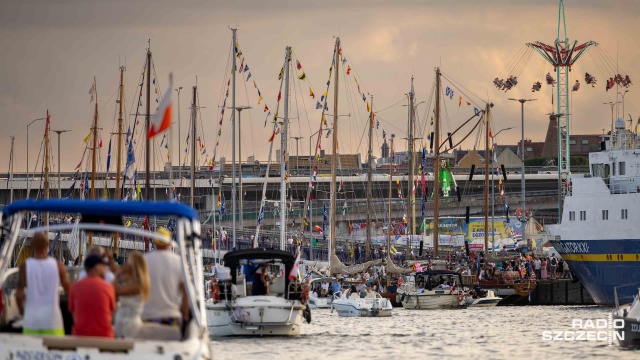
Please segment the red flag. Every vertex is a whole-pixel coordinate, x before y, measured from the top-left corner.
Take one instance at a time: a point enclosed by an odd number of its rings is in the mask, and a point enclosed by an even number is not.
[[[489,133],[489,137],[492,138],[493,138],[492,132],[490,129]]]
[[[288,279],[291,281],[297,278],[298,276],[298,271],[300,263],[300,248],[298,247],[296,260],[295,261],[294,265],[291,270],[290,275],[289,273]]]
[[[322,233],[322,227],[321,227],[317,225],[314,227],[316,231],[318,231],[321,235]]]
[[[351,69],[349,65],[347,68],[347,75],[349,75],[351,71]]]
[[[169,75],[169,87],[164,96],[156,112],[152,117],[149,126],[147,137],[151,138],[162,132],[166,130],[170,127],[171,123],[172,113],[172,103],[171,96],[173,89],[173,76],[171,72]]]
[[[273,142],[274,138],[276,134],[275,130],[271,136],[268,141],[271,142]]]
[[[100,139],[99,144],[99,148],[102,148],[103,144],[102,143],[102,139]]]
[[[281,92],[279,92],[277,100],[278,101],[282,100],[281,99]]]
[[[267,112],[269,110],[266,104],[265,105],[263,112]]]
[[[297,68],[299,71],[302,67],[299,61],[295,61],[297,62]]]

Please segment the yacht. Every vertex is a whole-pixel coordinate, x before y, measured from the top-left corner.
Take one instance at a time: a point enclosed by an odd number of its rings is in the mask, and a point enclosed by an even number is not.
[[[398,290],[398,294],[405,309],[418,309],[422,310],[466,308],[468,305],[465,299],[466,295],[463,289],[462,279],[459,273],[443,270],[431,270],[417,273],[410,282],[403,284]]]
[[[0,328],[0,359],[112,359],[116,356],[123,359],[212,359],[212,349],[207,331],[204,304],[203,276],[200,231],[200,223],[196,212],[193,208],[176,203],[121,202],[107,201],[47,200],[37,201],[26,200],[12,203],[2,209],[2,231],[0,245],[0,276],[2,292],[2,305],[0,309],[0,319],[4,322]],[[142,245],[147,241],[159,238],[170,241],[161,234],[124,225],[123,216],[145,216],[156,217],[162,220],[176,220],[175,246],[182,263],[182,274],[189,302],[191,317],[182,332],[175,327],[156,324],[143,324],[145,338],[98,338],[73,336],[69,334],[71,317],[63,313],[66,335],[62,337],[25,335],[21,333],[19,313],[15,312],[15,277],[17,264],[13,262],[16,247],[23,246],[35,232],[47,232],[51,235],[57,232],[77,231],[93,233],[94,240],[107,233],[111,240],[116,233]],[[81,219],[78,224],[47,225],[23,230],[25,216],[33,212],[70,214]]]

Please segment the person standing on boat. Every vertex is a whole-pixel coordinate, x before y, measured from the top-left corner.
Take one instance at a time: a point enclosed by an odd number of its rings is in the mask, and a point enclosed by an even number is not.
[[[150,285],[150,281],[146,263],[144,256],[139,252],[135,251],[129,255],[126,263],[120,268],[113,283],[116,294],[119,299],[119,303],[114,325],[115,335],[119,337],[129,338],[136,337],[142,325],[141,315],[143,310],[144,304],[149,299]]]
[[[76,282],[71,288],[69,295],[69,310],[73,315],[74,322],[72,334],[76,336],[86,336],[114,338],[114,333],[112,324],[113,315],[115,308],[115,292],[112,285],[103,280],[107,269],[108,261],[101,257],[96,255],[90,255],[85,260],[84,264],[87,274],[85,278]]]
[[[145,305],[142,315],[142,321],[174,326],[180,328],[182,327],[183,321],[187,321],[189,316],[189,308],[188,299],[182,277],[182,273],[181,260],[179,256],[170,251],[171,241],[171,233],[165,228],[159,228],[156,232],[164,237],[164,239],[154,239],[156,250],[145,255],[149,275],[150,285],[149,301]]]
[[[557,260],[555,257],[555,254],[552,254],[552,256],[550,260],[549,270],[549,274],[551,277],[555,277],[556,276]]]
[[[547,259],[543,259],[545,260],[542,260],[541,269],[541,278],[542,280],[546,280],[547,278]]]
[[[19,281],[16,295],[16,299],[19,310],[23,316],[23,333],[33,335],[64,336],[64,327],[62,315],[59,304],[59,286],[62,286],[66,294],[69,294],[69,282],[66,270],[63,264],[55,259],[48,256],[49,246],[49,240],[47,234],[43,232],[35,233],[30,244],[33,250],[33,256],[19,267]]]

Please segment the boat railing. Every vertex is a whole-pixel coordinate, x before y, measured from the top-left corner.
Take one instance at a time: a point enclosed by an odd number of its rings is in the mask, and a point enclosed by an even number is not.
[[[627,284],[616,286],[614,287],[614,291],[615,309],[618,310],[619,308],[620,303],[618,293],[618,289],[628,288],[631,287],[636,288],[636,292],[635,295],[631,296],[626,296],[622,297],[623,300],[629,298],[632,300],[624,303],[628,303],[632,302],[635,296],[640,296],[640,283],[630,283],[632,284]]]

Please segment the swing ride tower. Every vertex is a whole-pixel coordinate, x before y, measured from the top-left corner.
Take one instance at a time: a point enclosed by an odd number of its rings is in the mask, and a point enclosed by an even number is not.
[[[570,173],[570,147],[569,143],[570,125],[570,84],[569,75],[572,67],[587,51],[589,48],[599,45],[593,41],[589,41],[579,45],[576,39],[571,43],[567,36],[566,24],[564,6],[564,0],[559,0],[558,23],[558,30],[557,37],[553,46],[538,41],[525,44],[529,47],[533,49],[538,53],[549,63],[555,68],[557,82],[556,87],[556,93],[557,105],[556,114],[550,115],[558,117],[558,173],[561,180],[559,181],[558,208],[558,218],[561,218],[562,199],[564,184]]]

